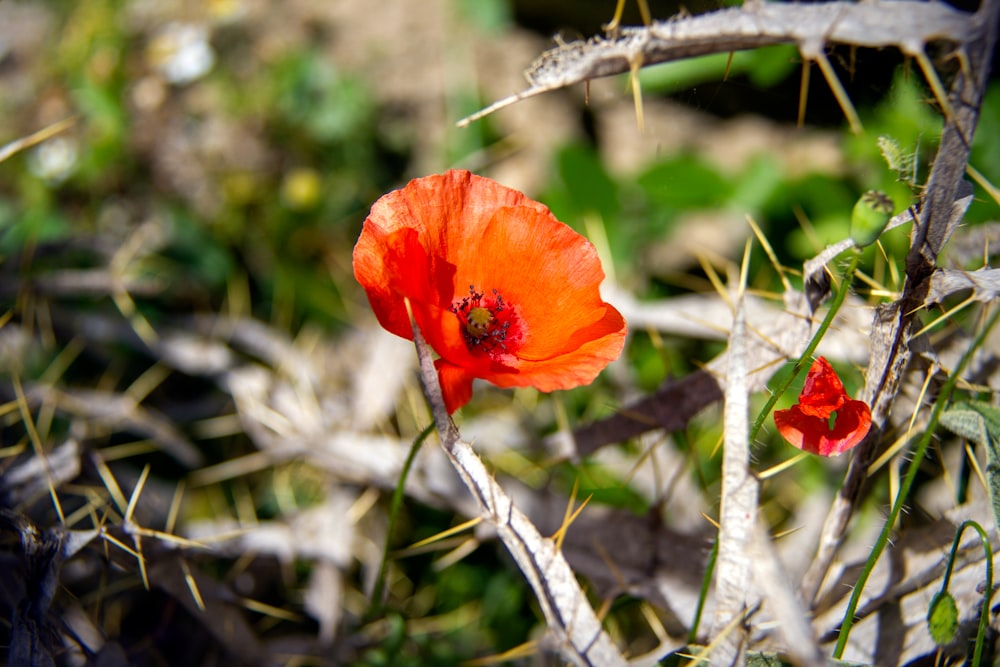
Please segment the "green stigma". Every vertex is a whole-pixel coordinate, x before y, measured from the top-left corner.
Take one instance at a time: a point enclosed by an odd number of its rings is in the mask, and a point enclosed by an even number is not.
[[[489,325],[493,319],[493,315],[490,310],[484,307],[475,307],[469,310],[467,317],[466,329],[469,335],[473,337],[481,337],[487,332]]]
[[[484,353],[501,354],[507,350],[506,342],[512,321],[512,313],[507,311],[507,306],[502,297],[496,289],[492,289],[492,296],[488,299],[484,298],[484,293],[476,291],[475,286],[470,284],[468,295],[452,303],[451,311],[457,315],[461,324],[461,333],[469,350],[480,354]]]

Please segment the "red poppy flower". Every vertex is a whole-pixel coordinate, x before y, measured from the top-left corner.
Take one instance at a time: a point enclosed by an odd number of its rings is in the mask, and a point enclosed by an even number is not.
[[[602,301],[598,290],[604,276],[595,248],[586,239],[555,218],[545,206],[491,180],[459,169],[418,179],[380,198],[373,206],[354,249],[353,263],[356,280],[363,286],[380,324],[392,333],[411,340],[413,336],[405,302],[408,298],[414,317],[428,343],[439,356],[436,366],[448,412],[452,412],[470,400],[473,378],[481,378],[501,387],[532,386],[544,392],[589,384],[606,365],[621,354],[627,325],[616,309]]]
[[[871,427],[871,415],[869,406],[862,401],[851,399],[846,393],[839,377],[824,357],[819,357],[812,364],[799,397],[799,403],[786,410],[774,411],[774,420],[780,434],[794,446],[803,450],[824,456],[838,455],[852,448],[861,442]]]

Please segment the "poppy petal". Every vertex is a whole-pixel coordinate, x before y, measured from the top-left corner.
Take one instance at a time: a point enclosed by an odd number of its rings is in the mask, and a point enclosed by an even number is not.
[[[870,430],[871,422],[871,414],[869,406],[862,401],[854,400],[848,400],[845,404],[837,413],[835,426],[829,434],[821,440],[819,453],[824,456],[837,455],[851,449],[861,442]]]
[[[833,368],[824,357],[818,357],[813,363],[807,375],[799,400],[804,412],[820,417],[828,417],[843,404],[848,398],[842,383]]]
[[[353,260],[356,278],[365,286],[372,308],[380,324],[389,331],[404,338],[413,339],[404,299],[419,303],[428,303],[438,300],[444,291],[450,301],[454,281],[447,279],[455,273],[454,267],[430,255],[420,242],[417,230],[405,228],[386,233],[381,229],[367,222],[356,247]]]
[[[446,409],[450,414],[465,404],[471,399],[474,376],[470,374],[463,368],[447,362],[439,358],[435,363]]]
[[[517,207],[499,209],[485,227],[473,256],[455,258],[455,263],[463,268],[459,276],[460,284],[468,283],[497,289],[505,299],[518,307],[524,322],[545,322],[546,326],[531,327],[518,357],[548,358],[566,350],[568,336],[602,319],[607,306],[600,297],[599,286],[605,277],[596,250],[590,242],[566,225],[556,220],[550,212]],[[534,289],[529,292],[524,289],[527,279],[525,267],[531,267],[530,283]],[[516,261],[496,261],[510,254],[516,248]]]
[[[593,381],[606,366],[620,356],[627,336],[624,321],[618,311],[609,307],[603,319],[578,333],[579,343],[572,342],[567,345],[570,352],[543,359],[533,360],[519,359],[516,374],[506,373],[490,373],[481,377],[500,387],[532,386],[545,392],[585,385]]]
[[[488,379],[487,374],[517,373],[517,369],[509,365],[505,365],[501,359],[483,355],[478,356],[471,353],[461,333],[462,328],[458,317],[452,312],[433,305],[418,304],[413,309],[419,326],[428,343],[442,359],[453,365],[463,367],[474,376]]]
[[[775,410],[774,421],[780,434],[792,445],[805,451],[824,456],[838,455],[852,448],[861,442],[870,430],[871,415],[869,406],[862,401],[853,400],[848,397],[839,378],[825,358],[821,357],[814,362],[806,379],[805,385],[799,397],[800,402],[786,410]],[[831,428],[831,416],[834,422]]]
[[[797,448],[818,453],[815,449],[809,449],[806,445],[806,434],[815,431],[815,417],[804,414],[799,406],[795,405],[785,410],[776,410],[773,415],[775,424],[782,437],[792,445]]]
[[[599,285],[605,276],[593,244],[554,217],[546,207],[517,191],[463,170],[417,179],[377,200],[366,220],[354,252],[355,277],[364,288],[378,320],[388,331],[412,339],[407,302],[428,343],[439,356],[438,371],[450,412],[470,399],[473,378],[483,378],[501,387],[533,386],[543,391],[573,387],[588,382],[621,353],[627,331],[619,313],[600,298]]]

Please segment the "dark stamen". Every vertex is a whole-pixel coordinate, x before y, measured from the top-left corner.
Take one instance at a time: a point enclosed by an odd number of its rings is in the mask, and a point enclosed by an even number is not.
[[[492,304],[484,301],[484,293],[476,290],[475,285],[469,284],[469,295],[453,303],[451,311],[458,316],[462,324],[462,334],[469,350],[487,353],[497,349],[507,351],[506,343],[511,323],[510,321],[497,322],[496,315],[506,310],[507,305],[497,289],[492,289]],[[484,321],[483,309],[489,313],[489,317]]]

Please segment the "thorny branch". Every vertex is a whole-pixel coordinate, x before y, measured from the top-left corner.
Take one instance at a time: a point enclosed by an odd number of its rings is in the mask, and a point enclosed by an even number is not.
[[[727,393],[725,403],[723,455],[718,547],[715,583],[716,607],[711,635],[718,638],[719,643],[712,655],[713,664],[739,664],[744,661],[747,639],[744,617],[749,611],[751,564],[747,557],[757,521],[759,498],[759,482],[750,470],[749,423],[749,390],[747,378],[746,333],[747,333],[742,291],[736,298],[736,308],[729,344]],[[725,628],[738,620],[737,628],[725,634]]]
[[[413,329],[424,389],[431,406],[441,442],[453,465],[476,500],[482,514],[495,528],[500,539],[511,554],[534,591],[546,619],[549,630],[556,638],[556,648],[565,659],[580,667],[626,665],[625,660],[605,631],[580,587],[572,570],[554,541],[543,537],[528,517],[517,508],[502,487],[494,480],[470,445],[462,440],[459,432],[446,410],[430,350],[414,321]]]
[[[815,4],[748,2],[742,7],[725,9],[697,16],[681,16],[645,27],[623,28],[617,35],[570,42],[543,53],[525,73],[529,85],[527,89],[503,99],[459,121],[461,127],[523,99],[594,79],[627,72],[635,66],[643,67],[697,56],[743,50],[784,43],[795,43],[808,61],[821,59],[823,46],[831,42],[878,48],[893,46],[914,57],[924,66],[923,49],[931,41],[944,40],[959,44],[969,44],[980,35],[991,14],[988,2],[975,14],[958,11],[943,3],[911,0],[869,2],[832,2]]]

